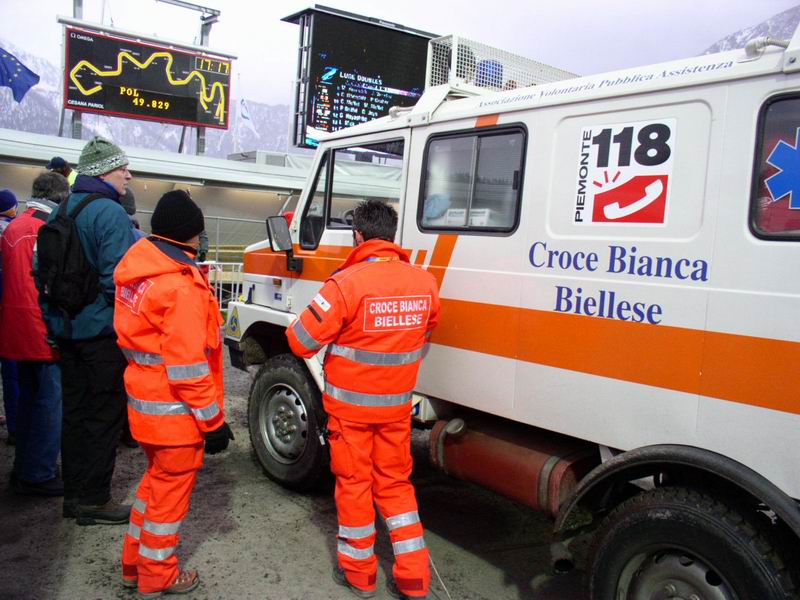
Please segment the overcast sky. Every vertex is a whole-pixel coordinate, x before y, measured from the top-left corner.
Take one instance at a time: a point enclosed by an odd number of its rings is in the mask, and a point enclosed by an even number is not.
[[[377,2],[373,0],[322,0],[323,5],[390,21],[441,35],[454,33],[580,74],[590,74],[697,55],[719,39],[735,31],[756,24],[799,3],[793,0],[491,0],[485,4],[464,1],[406,0],[399,2]],[[282,22],[281,18],[313,5],[299,0],[194,0],[222,11],[219,22],[212,27],[210,48],[238,55],[234,68],[233,95],[273,104],[290,102],[293,95],[292,82],[296,73],[298,26]],[[84,0],[84,19],[182,42],[196,42],[199,31],[199,13],[149,0]],[[62,38],[56,15],[72,16],[73,0],[0,0],[0,38],[60,65]]]

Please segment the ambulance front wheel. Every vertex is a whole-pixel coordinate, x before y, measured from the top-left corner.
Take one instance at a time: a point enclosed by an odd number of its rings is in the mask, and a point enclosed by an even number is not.
[[[311,489],[324,480],[328,471],[329,458],[327,447],[321,444],[320,437],[325,421],[320,391],[311,377],[302,361],[291,355],[285,354],[271,358],[261,367],[251,388],[248,409],[249,433],[256,456],[268,477],[287,488],[301,491]]]
[[[795,590],[786,566],[756,520],[745,517],[746,513],[697,491],[679,487],[664,487],[641,493],[620,505],[603,522],[596,535],[588,571],[590,599],[595,600],[650,600],[656,598],[693,598],[705,600],[724,600],[785,599],[796,598]]]

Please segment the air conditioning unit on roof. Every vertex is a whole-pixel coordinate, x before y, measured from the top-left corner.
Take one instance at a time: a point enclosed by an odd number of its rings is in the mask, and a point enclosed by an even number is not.
[[[452,89],[472,94],[480,94],[489,91],[501,91],[574,78],[576,74],[504,51],[454,34],[430,40],[428,47],[428,60],[426,76],[426,87],[449,84]]]

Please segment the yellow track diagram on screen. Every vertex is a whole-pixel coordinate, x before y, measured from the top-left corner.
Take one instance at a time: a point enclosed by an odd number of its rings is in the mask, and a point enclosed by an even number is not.
[[[206,93],[206,81],[204,76],[200,71],[194,70],[184,79],[174,79],[172,73],[173,55],[168,52],[156,52],[151,55],[142,63],[125,50],[118,53],[116,70],[102,71],[86,60],[80,60],[70,72],[70,79],[83,95],[89,96],[101,90],[103,85],[97,85],[89,89],[84,88],[77,78],[77,74],[82,67],[86,67],[101,77],[107,77],[121,75],[123,68],[123,59],[127,58],[132,63],[141,69],[147,69],[156,58],[167,57],[165,70],[170,85],[187,85],[193,78],[198,78],[202,85],[199,99],[204,109],[208,110],[208,103],[214,99],[218,89],[220,96],[219,103],[215,112],[215,118],[222,123],[224,116],[224,86],[219,82],[212,83],[210,92]]]

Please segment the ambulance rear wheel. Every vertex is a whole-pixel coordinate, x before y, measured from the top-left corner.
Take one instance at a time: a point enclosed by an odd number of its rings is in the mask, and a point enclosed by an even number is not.
[[[251,388],[248,407],[249,434],[256,456],[268,477],[287,488],[301,491],[311,489],[324,480],[328,471],[329,457],[327,447],[320,444],[319,435],[324,427],[325,419],[320,392],[303,362],[292,355],[284,354],[272,358],[261,367]]]
[[[745,517],[744,513],[709,496],[687,488],[665,487],[641,493],[622,504],[607,517],[596,534],[588,571],[590,599],[595,600],[656,600],[677,598],[703,600],[794,599],[795,590],[785,565],[774,548],[756,525]]]

